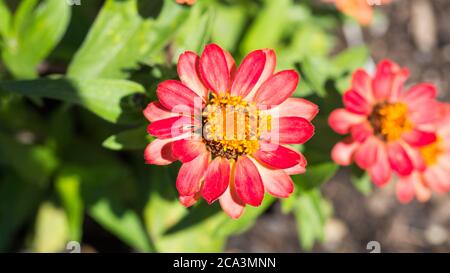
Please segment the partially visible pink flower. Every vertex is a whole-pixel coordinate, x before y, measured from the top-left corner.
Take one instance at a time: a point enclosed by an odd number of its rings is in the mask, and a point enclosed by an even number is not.
[[[175,1],[179,4],[184,4],[191,5],[195,4],[196,0],[177,0]]]
[[[436,90],[433,85],[425,83],[419,84],[405,91],[404,84],[409,75],[409,71],[388,60],[379,62],[375,75],[371,77],[363,70],[358,70],[353,74],[352,87],[342,95],[345,108],[333,110],[329,118],[329,124],[338,134],[350,134],[345,140],[336,144],[332,151],[332,157],[335,162],[341,165],[350,165],[354,160],[360,168],[368,171],[373,182],[380,186],[386,184],[391,178],[393,173],[403,176],[408,176],[415,170],[424,170],[426,166],[420,154],[419,149],[436,141],[436,136],[434,132],[434,124],[439,117],[436,105]]]
[[[414,171],[411,175],[399,178],[397,185],[397,196],[400,201],[404,203],[409,203],[415,196],[420,202],[425,202],[431,197],[432,191],[439,193],[445,193],[450,191],[450,104],[441,104],[441,118],[437,124],[437,140],[430,144],[420,148],[420,153],[426,165],[425,171]]]
[[[306,142],[314,135],[314,129],[311,121],[318,112],[318,107],[309,101],[298,98],[290,98],[299,83],[299,75],[293,70],[287,70],[275,73],[276,59],[275,52],[267,49],[254,51],[245,57],[237,70],[231,54],[213,43],[205,47],[201,57],[192,52],[186,52],[180,56],[178,63],[178,73],[180,80],[168,80],[160,83],[156,91],[159,100],[149,104],[143,113],[151,123],[148,127],[148,132],[157,138],[145,149],[145,159],[148,164],[167,165],[179,159],[182,163],[176,182],[181,202],[184,206],[192,206],[201,196],[210,204],[218,199],[224,211],[232,218],[240,218],[246,205],[259,206],[263,200],[265,192],[280,198],[288,197],[295,189],[290,175],[304,172],[306,165],[305,156],[288,145]]]
[[[362,25],[368,25],[372,22],[373,16],[373,7],[377,5],[382,5],[389,4],[393,0],[322,0],[323,2],[334,3],[337,9],[343,13],[349,16],[354,18]]]

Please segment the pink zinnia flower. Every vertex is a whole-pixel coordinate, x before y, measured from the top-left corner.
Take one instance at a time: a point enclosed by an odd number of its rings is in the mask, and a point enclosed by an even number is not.
[[[400,177],[397,185],[397,196],[400,201],[404,203],[408,203],[416,196],[419,201],[424,202],[430,199],[432,191],[443,193],[450,191],[450,104],[441,104],[442,113],[441,111],[442,117],[437,124],[437,141],[420,148],[420,153],[426,165],[426,169],[422,171],[414,171],[411,175],[404,177]]]
[[[369,76],[365,71],[359,70],[354,73],[351,88],[343,94],[343,101],[345,108],[334,110],[329,117],[329,124],[339,134],[351,134],[345,140],[336,144],[332,151],[332,159],[340,165],[348,165],[355,161],[360,168],[368,171],[373,181],[378,185],[382,185],[388,182],[392,175],[392,171],[403,176],[410,175],[414,169],[422,170],[426,167],[418,149],[436,141],[433,124],[438,117],[435,97],[437,92],[434,86],[425,83],[417,85],[405,91],[403,86],[409,74],[408,70],[388,60],[379,63],[374,77]]]
[[[319,110],[315,104],[300,98],[290,98],[299,83],[299,75],[293,70],[282,71],[275,74],[276,56],[272,50],[257,50],[247,55],[237,70],[232,55],[215,44],[209,44],[204,50],[201,57],[192,52],[186,52],[179,57],[178,72],[181,81],[169,80],[162,82],[157,89],[158,100],[149,104],[143,113],[151,123],[148,128],[148,132],[157,138],[145,149],[145,158],[148,164],[165,165],[179,159],[183,164],[179,171],[176,184],[183,206],[191,206],[202,196],[209,204],[218,199],[225,212],[233,218],[239,218],[246,205],[260,206],[265,192],[277,197],[288,197],[293,191],[293,183],[289,175],[305,172],[306,161],[302,154],[288,145],[304,143],[314,135],[314,128],[310,122]]]

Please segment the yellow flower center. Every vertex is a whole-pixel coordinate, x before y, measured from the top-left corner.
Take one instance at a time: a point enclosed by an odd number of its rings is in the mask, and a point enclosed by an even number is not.
[[[444,151],[443,147],[442,146],[442,139],[438,138],[436,141],[430,144],[420,148],[420,152],[424,160],[426,165],[429,166],[436,164],[438,160],[438,158]]]
[[[259,148],[259,142],[262,132],[270,130],[272,117],[257,109],[256,104],[247,102],[239,96],[230,96],[229,94],[219,97],[213,94],[202,114],[203,120],[203,139],[208,149],[214,156],[218,156],[233,160],[236,160],[238,156],[253,153]]]
[[[380,103],[375,106],[369,119],[374,129],[375,134],[382,138],[383,140],[388,141],[394,141],[399,139],[404,132],[409,131],[413,128],[411,121],[408,118],[408,108],[406,104],[402,103]]]

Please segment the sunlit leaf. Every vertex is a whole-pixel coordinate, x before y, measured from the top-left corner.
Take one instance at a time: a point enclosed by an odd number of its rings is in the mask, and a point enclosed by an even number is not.
[[[144,19],[139,15],[137,5],[137,0],[128,0],[120,1],[108,0],[103,7],[82,46],[76,54],[69,67],[68,72],[69,76],[85,79],[98,77],[109,78],[126,78],[133,69],[137,68],[138,62],[143,61],[157,51],[163,48],[174,34],[177,28],[185,18],[187,10],[171,1],[166,0],[163,9],[158,20],[148,19]]]
[[[46,0],[36,6],[38,1],[34,0],[23,0],[19,6],[12,21],[12,25],[6,24],[1,26],[4,41],[2,51],[2,58],[8,68],[16,78],[33,78],[37,76],[36,67],[51,51],[55,47],[62,37],[69,23],[71,12],[70,8],[65,1],[57,0]],[[0,15],[5,15],[6,17],[0,16],[1,20],[7,20],[8,17],[4,6],[0,5]]]
[[[63,250],[68,241],[69,229],[69,225],[64,210],[55,206],[49,202],[45,202],[40,207],[37,216],[35,227],[35,232],[33,244],[34,251],[46,253],[51,252],[59,252]]]
[[[329,205],[322,197],[318,188],[310,191],[306,191],[301,193],[294,208],[294,215],[296,220],[298,233],[301,245],[304,249],[309,250],[313,247],[316,240],[323,241],[324,239],[324,228],[327,220],[331,214]]]
[[[67,216],[68,226],[68,236],[69,240],[80,241],[82,234],[82,228],[84,212],[84,208],[83,201],[81,197],[81,181],[75,176],[66,176],[60,175],[55,182],[55,186],[60,198],[64,208]]]
[[[277,0],[279,1],[266,0],[264,8],[258,13],[257,17],[250,27],[241,45],[241,51],[245,53],[258,49],[265,48],[276,48],[282,38],[285,27],[289,24],[288,17],[286,16],[292,4],[292,0]]]
[[[24,81],[16,81],[0,82],[0,87],[3,91],[33,97],[55,99],[80,105],[91,111],[97,115],[111,122],[126,123],[135,120],[139,120],[142,116],[141,111],[137,106],[133,105],[133,95],[144,92],[144,88],[136,83],[124,80],[100,79],[93,79],[79,80],[64,78],[59,79],[43,79]]]

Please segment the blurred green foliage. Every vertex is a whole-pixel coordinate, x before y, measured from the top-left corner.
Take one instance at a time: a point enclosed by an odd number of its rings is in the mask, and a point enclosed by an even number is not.
[[[47,252],[62,251],[69,240],[83,241],[87,218],[91,219],[134,250],[148,252],[211,252],[222,251],[229,236],[246,231],[276,200],[268,196],[259,208],[248,207],[240,220],[230,220],[220,209],[217,203],[211,206],[202,201],[191,209],[182,208],[177,199],[175,181],[179,163],[166,167],[144,165],[143,150],[151,140],[144,131],[147,124],[141,113],[146,104],[155,98],[155,86],[163,80],[176,77],[176,64],[179,54],[187,50],[200,52],[206,43],[214,42],[231,51],[238,61],[253,49],[275,48],[278,59],[277,69],[296,68],[303,78],[294,96],[306,97],[320,105],[321,111],[315,120],[316,136],[301,148],[310,162],[306,174],[295,176],[296,190],[292,197],[282,201],[282,211],[295,215],[301,246],[311,250],[315,241],[324,239],[324,227],[332,212],[330,204],[321,196],[320,186],[331,178],[338,169],[329,156],[330,148],[340,138],[327,127],[328,113],[340,104],[339,93],[347,88],[352,70],[367,63],[368,53],[366,47],[350,48],[336,54],[330,54],[336,47],[336,30],[339,26],[339,17],[327,8],[312,1],[278,0],[200,0],[192,7],[178,5],[172,0],[143,1],[131,0],[84,1],[81,6],[69,6],[62,0],[28,0],[16,1],[0,0],[0,251],[27,249]],[[355,177],[354,181],[363,192],[368,192],[366,182]]]

